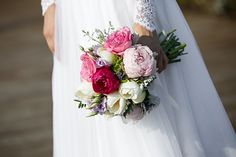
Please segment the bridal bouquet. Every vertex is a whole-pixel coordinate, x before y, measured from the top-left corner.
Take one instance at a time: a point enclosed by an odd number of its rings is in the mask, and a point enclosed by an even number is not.
[[[89,37],[89,38],[97,43],[88,48],[80,47],[83,52],[81,56],[82,65],[80,73],[81,79],[82,80],[75,95],[76,97],[75,101],[78,102],[78,108],[84,108],[90,111],[89,117],[97,115],[105,115],[110,117],[117,116],[137,120],[141,119],[146,113],[151,111],[153,107],[157,106],[159,103],[159,98],[155,97],[149,92],[148,87],[156,77],[156,58],[158,55],[149,48],[149,47],[134,43],[134,35],[127,26],[117,30],[110,24],[109,29],[101,31],[103,30],[96,29],[94,33],[90,34],[88,31],[83,31],[84,35]],[[170,63],[180,61],[177,57],[183,54],[184,49],[186,45],[179,42],[173,31],[167,34],[163,33],[160,33],[160,38],[162,38],[161,45],[166,54],[170,60]]]

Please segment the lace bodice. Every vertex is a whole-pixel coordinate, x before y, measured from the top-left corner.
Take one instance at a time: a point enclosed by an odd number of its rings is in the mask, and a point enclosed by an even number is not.
[[[156,11],[153,2],[153,0],[136,0],[137,2],[134,19],[134,22],[139,24],[143,26],[149,30],[152,31],[156,29],[154,21],[156,15]],[[49,6],[55,2],[57,0],[41,0],[42,10],[43,14],[43,16]]]
[[[156,29],[154,20],[156,15],[155,6],[154,8],[153,0],[137,0],[137,3],[135,17],[134,22],[139,24],[143,26],[149,30],[152,31]]]

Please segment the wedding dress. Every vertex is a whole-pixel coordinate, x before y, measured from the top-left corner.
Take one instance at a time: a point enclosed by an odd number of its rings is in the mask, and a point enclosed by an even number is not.
[[[233,129],[209,75],[194,38],[175,0],[56,0],[56,52],[54,56],[53,80],[53,123],[54,157],[236,157],[236,140],[235,133]],[[186,51],[189,54],[182,57],[182,62],[169,65],[167,69],[160,75],[151,88],[151,92],[160,98],[161,102],[159,106],[137,123],[131,123],[126,124],[118,117],[109,120],[103,117],[99,116],[87,119],[84,111],[78,109],[73,100],[75,91],[78,86],[80,78],[79,73],[81,64],[80,59],[81,52],[79,48],[80,45],[87,46],[91,43],[82,35],[82,30],[92,31],[96,28],[102,29],[107,28],[109,20],[117,28],[125,26],[132,27],[135,21],[150,30],[157,30],[158,32],[162,30],[169,31],[176,28],[177,34],[181,40],[187,43]],[[54,0],[42,0],[43,12],[45,12],[50,5],[54,3]]]

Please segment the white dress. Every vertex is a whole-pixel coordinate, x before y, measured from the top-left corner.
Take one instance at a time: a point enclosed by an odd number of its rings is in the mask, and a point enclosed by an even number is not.
[[[175,0],[61,0],[57,0],[56,23],[56,53],[54,57],[53,80],[53,128],[54,150],[54,157],[236,157],[236,136],[219,97],[211,80],[194,38]],[[76,88],[80,82],[80,54],[79,45],[88,46],[89,42],[83,37],[82,30],[87,30],[91,31],[97,28],[107,28],[109,20],[118,28],[124,26],[132,27],[133,23],[136,22],[151,30],[155,29],[159,31],[163,29],[169,31],[175,28],[178,30],[177,35],[188,45],[186,50],[189,54],[182,57],[182,62],[174,64],[168,66],[168,69],[161,74],[152,87],[152,93],[160,97],[161,104],[139,122],[124,124],[119,117],[108,120],[100,116],[86,119],[84,111],[78,109],[73,100]],[[42,0],[43,12],[55,1],[52,0]]]

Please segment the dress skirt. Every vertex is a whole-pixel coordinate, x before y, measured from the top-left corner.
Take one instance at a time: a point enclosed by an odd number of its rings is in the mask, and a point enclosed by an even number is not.
[[[108,27],[109,21],[117,28],[125,26],[132,28],[136,0],[57,0],[56,27],[56,52],[54,56],[53,79],[52,77],[53,91],[53,131],[54,157],[236,157],[236,140],[235,133],[210,77],[191,31],[184,17],[175,0],[156,0],[155,4],[158,11],[158,17],[155,21],[157,26],[157,31],[165,30],[170,31],[176,28],[180,40],[187,43],[186,51],[188,55],[182,56],[182,62],[169,65],[167,69],[159,75],[151,89],[151,93],[159,97],[161,102],[151,113],[146,115],[142,120],[135,122],[124,123],[120,117],[109,119],[102,116],[87,118],[85,111],[78,108],[74,101],[74,96],[76,89],[80,83],[80,69],[81,65],[80,58],[81,52],[79,46],[88,46],[92,43],[84,36],[81,30],[92,31],[96,28],[103,29]]]

